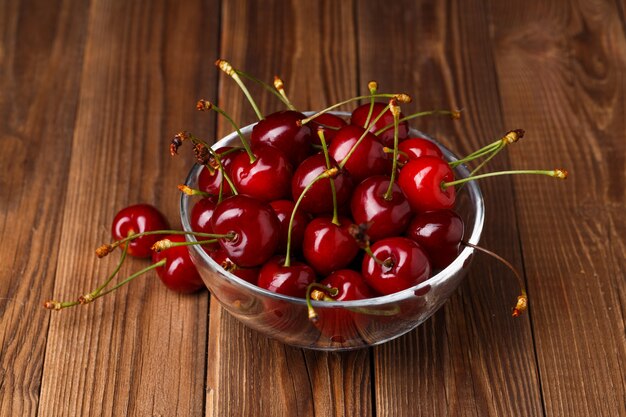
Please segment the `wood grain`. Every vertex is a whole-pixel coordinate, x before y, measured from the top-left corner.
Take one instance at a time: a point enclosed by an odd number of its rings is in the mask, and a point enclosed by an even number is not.
[[[626,7],[612,0],[556,2],[398,0],[394,2],[214,0],[127,2],[118,0],[0,0],[0,416],[477,416],[609,417],[626,415],[626,140]],[[492,161],[488,170],[563,167],[571,172],[565,183],[542,177],[493,178],[482,183],[487,216],[481,244],[505,257],[522,272],[531,299],[528,314],[514,321],[509,314],[519,288],[509,270],[494,260],[477,254],[469,275],[447,304],[421,327],[380,347],[339,354],[310,351],[286,346],[246,328],[221,309],[206,292],[184,297],[165,290],[154,273],[87,307],[47,313],[40,305],[46,298],[73,299],[97,285],[114,268],[117,255],[97,261],[92,249],[109,239],[110,221],[119,208],[139,202],[156,204],[178,228],[178,185],[193,162],[189,151],[171,159],[167,149],[173,134],[186,129],[213,142],[233,128],[213,113],[194,111],[197,98],[213,100],[243,126],[256,118],[237,86],[213,66],[219,57],[266,81],[280,74],[292,100],[300,110],[315,109],[365,91],[369,80],[377,80],[382,91],[408,91],[414,100],[402,111],[463,108],[461,120],[433,116],[412,123],[463,155],[517,127],[527,130],[525,138]],[[282,108],[281,103],[259,86],[249,86],[265,114]],[[120,272],[123,277],[149,262],[131,259]]]

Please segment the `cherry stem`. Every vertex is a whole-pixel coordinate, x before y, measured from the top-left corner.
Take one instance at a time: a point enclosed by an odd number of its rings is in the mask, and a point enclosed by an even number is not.
[[[184,184],[181,184],[176,187],[181,191],[181,192],[189,196],[190,196],[213,197],[214,195],[210,193],[197,189],[192,188]]]
[[[454,119],[460,118],[460,112],[457,110],[431,110],[427,111],[418,112],[402,118],[398,120],[401,122],[408,121],[416,118],[421,117],[432,115],[450,115]],[[390,124],[378,130],[374,134],[377,136],[388,130],[393,128],[393,124]]]
[[[315,323],[318,321],[319,317],[312,305],[311,298],[312,289],[316,289],[318,293],[315,298],[318,301],[324,300],[325,301],[334,301],[332,298],[328,299],[326,299],[324,292],[327,292],[332,297],[336,296],[338,293],[338,288],[332,287],[328,287],[322,284],[314,282],[308,285],[306,291],[306,302],[309,320]]]
[[[330,184],[333,206],[333,212],[332,223],[340,227],[340,223],[338,217],[338,208],[336,192],[336,187],[334,182],[334,178],[329,180]],[[328,149],[323,129],[319,128],[318,131],[318,136],[320,140],[322,146],[322,150],[325,158],[326,164],[326,169],[331,169],[330,157],[328,151]]]
[[[335,104],[324,109],[300,121],[302,125],[308,123],[323,114],[333,110],[337,108],[355,101],[366,99],[379,98],[396,98],[400,102],[407,103],[411,101],[411,97],[409,95],[402,93],[395,94],[389,93],[381,93],[379,94],[364,95],[351,98]]]
[[[491,143],[459,160],[455,161],[449,163],[451,167],[455,167],[459,165],[476,159],[486,155],[489,155],[488,159],[482,163],[476,168],[474,169],[473,173],[479,170],[486,162],[492,158],[502,149],[508,145],[516,142],[524,136],[524,130],[520,129],[515,129],[506,133],[506,135],[496,141]]]
[[[370,122],[374,107],[375,101],[375,100],[372,96],[370,99],[370,105],[368,114],[366,119],[365,126],[368,126]],[[378,87],[377,82],[375,81],[370,81],[368,84],[368,89],[370,93],[370,95],[376,94]]]
[[[238,195],[238,192],[235,186],[230,177],[227,173],[221,161],[221,156],[211,148],[208,149],[216,162],[224,180],[229,184],[231,190],[234,195]],[[222,201],[223,195],[224,181],[220,182],[218,199],[218,203]],[[230,152],[234,150],[229,150]],[[227,154],[228,150],[227,152],[223,154]]]
[[[237,133],[244,148],[250,159],[250,163],[256,162],[256,157],[253,153],[247,140],[241,131],[239,127],[229,115],[223,110],[214,104],[204,99],[200,99],[197,104],[197,108],[202,111],[209,110],[213,110],[217,112],[229,121]],[[206,142],[200,141],[204,144],[209,148],[210,148]],[[192,137],[193,140],[199,140],[198,138]]]
[[[128,249],[128,245],[124,247],[124,248],[118,264],[115,269],[103,284],[90,293],[83,296],[84,299],[92,300],[96,298],[110,283],[119,271],[126,258]]]
[[[221,70],[229,76],[235,81],[242,91],[251,105],[256,115],[259,120],[263,120],[264,118],[252,96],[239,76],[239,72],[234,69],[230,63],[222,59],[218,59],[214,64]]]
[[[566,179],[568,175],[568,171],[561,169],[557,169],[553,170],[515,170],[492,172],[459,179],[454,181],[446,182],[442,182],[441,187],[443,189],[471,181],[495,176],[508,175],[544,175],[560,179]]]
[[[494,258],[502,263],[512,271],[516,278],[518,282],[520,289],[520,294],[517,298],[517,301],[512,314],[513,317],[518,317],[527,309],[528,299],[523,280],[521,276],[515,267],[508,261],[499,255],[489,250],[479,246],[470,243],[466,241],[460,242],[464,245],[484,253]]]
[[[72,301],[60,302],[52,300],[44,303],[45,309],[57,310],[78,305],[85,305],[116,290],[122,286],[128,283],[137,277],[159,267],[165,265],[167,259],[163,259],[158,262],[142,269],[134,273],[125,279],[109,289],[105,291],[100,290],[105,286],[99,287],[100,291],[97,289],[86,295],[82,296],[76,301]]]
[[[393,98],[390,102],[390,108],[393,116],[394,124],[394,139],[393,156],[392,169],[391,176],[388,188],[383,198],[387,201],[391,201],[392,197],[393,186],[396,178],[398,159],[399,128],[399,117],[401,110]]]
[[[274,86],[275,88],[278,92],[282,99],[281,99],[287,106],[290,110],[296,110],[295,106],[293,105],[286,94],[285,90],[284,89],[284,84],[283,80],[279,77],[278,76],[274,76]]]
[[[235,72],[242,77],[243,77],[258,84],[269,92],[276,96],[285,106],[289,107],[289,103],[284,99],[278,91],[269,84],[241,70],[235,69]]]
[[[172,248],[176,247],[198,245],[202,245],[214,243],[218,242],[218,239],[197,240],[193,242],[189,241],[179,242],[173,242],[168,239],[163,239],[154,243],[151,249],[156,252],[158,252]]]
[[[123,239],[115,241],[111,243],[103,245],[96,249],[96,253],[99,258],[101,258],[107,255],[120,245],[126,243],[142,236],[157,235],[192,235],[198,237],[207,237],[213,239],[219,239],[219,238],[231,240],[235,238],[235,234],[231,233],[227,234],[215,234],[198,232],[175,230],[155,230],[133,234]]]
[[[330,168],[320,174],[315,178],[306,186],[296,202],[290,217],[287,240],[286,249],[286,254],[284,264],[285,267],[289,267],[291,263],[290,260],[291,245],[293,224],[296,212],[300,205],[307,192],[311,189],[314,184],[320,180],[327,178],[332,179],[340,171],[336,168]]]

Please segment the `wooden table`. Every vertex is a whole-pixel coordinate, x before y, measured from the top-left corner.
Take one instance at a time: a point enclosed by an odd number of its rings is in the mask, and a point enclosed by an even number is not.
[[[625,254],[626,11],[623,2],[509,1],[225,1],[3,0],[0,9],[0,416],[274,416],[516,416],[613,417],[626,415]],[[178,185],[192,163],[190,151],[171,159],[167,146],[175,133],[184,129],[212,140],[232,130],[222,117],[194,111],[197,98],[213,99],[243,125],[256,118],[234,83],[212,65],[218,56],[267,81],[280,73],[292,99],[300,109],[314,109],[367,91],[367,81],[377,80],[381,90],[410,92],[415,100],[404,111],[462,107],[462,120],[428,117],[414,124],[464,155],[516,128],[526,129],[525,139],[494,160],[489,169],[567,168],[571,175],[565,183],[531,176],[490,179],[482,182],[488,216],[481,244],[501,254],[522,272],[531,299],[529,313],[515,320],[509,314],[518,289],[511,272],[493,259],[477,256],[468,277],[447,304],[414,332],[376,348],[330,354],[293,348],[266,338],[240,325],[204,293],[184,297],[166,290],[152,274],[89,306],[51,313],[40,306],[46,298],[71,299],[94,287],[114,268],[114,259],[97,260],[92,249],[109,240],[109,227],[116,210],[141,201],[157,205],[177,225]],[[265,112],[281,109],[279,101],[263,90],[251,88]],[[146,263],[134,260],[122,268],[125,276]]]

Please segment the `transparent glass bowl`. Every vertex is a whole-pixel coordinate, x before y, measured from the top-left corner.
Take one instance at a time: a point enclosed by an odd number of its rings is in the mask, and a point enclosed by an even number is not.
[[[191,257],[211,294],[230,314],[246,325],[270,337],[290,345],[305,348],[330,351],[348,350],[372,346],[386,342],[407,333],[422,323],[438,310],[456,289],[468,271],[473,257],[473,249],[465,246],[459,255],[450,265],[427,280],[415,286],[394,294],[364,300],[340,302],[313,301],[313,305],[319,316],[319,321],[314,325],[308,318],[307,307],[304,299],[277,294],[251,284],[221,268],[199,245],[190,245]],[[479,243],[484,221],[484,207],[482,194],[476,182],[468,182],[458,194],[455,210],[463,219],[465,224],[465,240],[473,244]],[[191,210],[195,199],[182,193],[180,204],[180,212],[183,229],[191,232],[190,219]],[[213,148],[240,144],[237,134],[233,132],[216,143]],[[195,188],[202,165],[195,165],[189,173],[185,184]],[[456,178],[467,177],[470,171],[462,165],[455,169]],[[449,161],[457,159],[451,151],[438,144]],[[240,129],[246,137],[250,134],[253,124]],[[412,129],[411,135],[432,139],[421,132]],[[188,240],[195,241],[194,236],[187,236]],[[343,117],[347,113],[337,113]]]

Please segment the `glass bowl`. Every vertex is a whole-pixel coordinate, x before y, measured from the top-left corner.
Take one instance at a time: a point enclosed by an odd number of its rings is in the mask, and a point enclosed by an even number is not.
[[[265,335],[290,345],[304,348],[329,351],[351,350],[377,345],[398,337],[414,329],[438,310],[456,289],[469,270],[474,250],[466,245],[455,260],[448,266],[420,284],[393,294],[364,300],[336,302],[312,301],[313,305],[320,318],[315,325],[308,318],[306,302],[302,299],[274,293],[256,286],[226,271],[205,252],[200,245],[190,245],[189,249],[191,257],[211,294],[230,314],[246,325]],[[480,189],[474,181],[465,184],[457,195],[455,210],[463,219],[465,226],[465,239],[472,244],[479,244],[484,220],[484,204]],[[183,229],[191,232],[190,215],[194,198],[181,193],[180,212]],[[240,144],[237,134],[233,132],[213,145],[214,149],[225,146],[235,146]],[[449,161],[458,159],[452,152],[421,132],[411,128],[411,135],[423,137],[437,143]],[[195,188],[202,165],[194,165],[187,176],[186,185]],[[456,178],[466,177],[470,174],[466,166],[461,165],[454,169]],[[250,135],[253,124],[240,129],[244,136]],[[347,113],[337,112],[338,116],[347,117]],[[196,239],[190,235],[186,238],[192,242]]]

